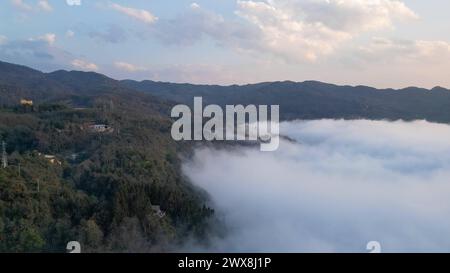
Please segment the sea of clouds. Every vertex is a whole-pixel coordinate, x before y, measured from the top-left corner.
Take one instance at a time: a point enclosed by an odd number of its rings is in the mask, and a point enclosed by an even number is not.
[[[277,152],[260,152],[257,147],[244,147],[229,149],[199,148],[192,159],[183,165],[184,172],[195,184],[209,192],[219,216],[223,218],[227,230],[226,237],[214,239],[210,251],[254,252],[367,252],[366,245],[369,241],[379,241],[383,252],[431,252],[450,251],[450,126],[423,121],[407,122],[400,121],[396,122],[360,120],[351,121],[335,120],[285,122],[280,125],[280,133],[296,141],[282,140]]]

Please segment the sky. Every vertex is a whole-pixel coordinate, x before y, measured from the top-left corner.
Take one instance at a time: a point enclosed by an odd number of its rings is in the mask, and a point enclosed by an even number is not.
[[[47,72],[60,69],[94,71],[119,79],[129,79],[228,85],[287,80],[297,81],[312,80],[341,84],[399,88],[414,86],[430,88],[437,86],[450,87],[450,19],[448,15],[450,4],[448,0],[207,0],[170,0],[2,0],[0,4],[0,60],[26,65]]]
[[[218,218],[223,219],[227,231],[226,236],[214,239],[208,251],[236,252],[367,252],[367,242],[376,241],[380,243],[382,252],[448,252],[450,248],[450,203],[448,198],[450,191],[448,180],[450,173],[450,126],[446,124],[437,124],[424,121],[404,122],[357,120],[315,120],[286,122],[280,124],[280,133],[298,142],[282,140],[276,152],[261,152],[258,147],[236,147],[232,149],[198,148],[193,157],[183,163],[183,170],[193,183],[207,191],[211,198]],[[194,244],[188,244],[188,250],[205,251]]]

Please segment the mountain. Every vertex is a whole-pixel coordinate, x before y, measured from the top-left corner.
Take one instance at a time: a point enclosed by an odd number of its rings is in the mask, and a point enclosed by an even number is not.
[[[152,109],[163,114],[167,114],[170,107],[174,103],[192,104],[194,96],[202,96],[205,104],[245,104],[280,105],[280,116],[282,120],[303,119],[337,118],[352,119],[359,118],[374,119],[405,120],[424,119],[435,122],[450,123],[450,90],[440,87],[429,89],[411,87],[397,90],[393,89],[377,89],[365,86],[341,86],[314,81],[296,82],[287,81],[283,82],[268,82],[256,84],[223,86],[164,83],[146,80],[141,82],[130,80],[118,81],[97,73],[73,71],[58,71],[50,73],[44,73],[26,67],[0,62],[0,105],[8,105],[15,104],[22,96],[38,101],[61,101],[66,100],[76,107],[83,107],[92,102],[96,96],[103,95],[111,97],[118,96],[126,100],[129,104],[134,103],[138,105],[143,101],[151,105]],[[6,93],[5,90],[14,90]]]
[[[116,99],[126,103],[130,109],[132,105],[138,106],[142,104],[147,104],[146,111],[162,112],[167,113],[169,107],[168,103],[149,94],[144,94],[123,86],[120,82],[101,74],[92,72],[70,71],[65,71],[61,70],[50,73],[45,73],[22,66],[3,62],[0,62],[0,106],[6,106],[17,105],[21,98],[31,99],[37,103],[52,102],[63,102],[74,107],[83,107],[92,106],[98,98],[108,99],[112,100]]]
[[[128,80],[121,82],[124,86],[151,94],[157,97],[171,100],[188,105],[192,104],[194,96],[202,96],[205,104],[217,104],[221,105],[232,104],[280,105],[280,116],[282,120],[303,119],[341,118],[348,119],[386,119],[393,120],[402,119],[406,120],[423,119],[431,121],[450,123],[450,90],[439,87],[434,88],[430,90],[421,88],[411,87],[399,90],[389,89],[377,89],[365,86],[339,86],[315,81],[297,82],[271,82],[238,86],[239,85],[225,86],[179,84],[144,81],[139,82]]]
[[[14,64],[0,63],[0,139],[6,142],[8,168],[0,168],[0,252],[65,252],[67,241],[80,241],[83,252],[116,252],[169,251],[186,238],[197,237],[203,238],[208,229],[208,221],[213,215],[213,211],[207,207],[208,199],[205,193],[191,185],[182,173],[178,154],[189,152],[189,146],[173,141],[170,135],[171,120],[166,116],[170,109],[170,104],[148,94],[127,88],[120,83],[101,74],[72,71],[59,71],[51,73],[44,73]],[[33,99],[33,105],[19,105],[20,99]]]

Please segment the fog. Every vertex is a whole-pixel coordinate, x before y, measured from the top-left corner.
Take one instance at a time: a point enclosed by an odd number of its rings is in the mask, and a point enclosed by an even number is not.
[[[258,147],[243,147],[228,149],[199,148],[192,159],[183,165],[183,171],[194,183],[209,192],[218,215],[223,221],[227,231],[224,238],[215,238],[208,251],[258,252],[367,252],[366,245],[369,241],[379,241],[383,252],[431,252],[450,251],[450,126],[423,121],[409,122],[321,120],[281,123],[280,132],[296,141],[282,140],[277,152],[260,152]]]

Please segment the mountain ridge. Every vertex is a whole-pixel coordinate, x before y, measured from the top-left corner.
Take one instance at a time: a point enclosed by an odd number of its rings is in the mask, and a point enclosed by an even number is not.
[[[431,88],[420,87],[416,86],[408,86],[400,88],[380,88],[368,85],[358,84],[354,85],[348,84],[339,84],[321,81],[319,80],[311,80],[297,81],[289,80],[267,81],[263,81],[254,83],[238,84],[200,84],[185,82],[180,83],[167,81],[143,80],[124,79],[119,81],[125,84],[141,84],[150,83],[155,84],[188,86],[205,87],[220,87],[224,88],[241,87],[256,86],[260,85],[279,84],[287,83],[300,84],[306,84],[311,83],[327,85],[339,87],[356,88],[367,88],[376,90],[381,91],[405,91],[414,89],[432,91],[435,89],[450,91],[450,89],[438,85]]]
[[[409,86],[401,88],[380,88],[368,85],[359,84],[355,85],[345,84],[338,84],[316,80],[293,81],[293,80],[265,81],[253,83],[239,84],[228,84],[224,85],[218,84],[198,84],[186,82],[181,83],[166,81],[157,81],[148,79],[140,80],[127,79],[119,80],[113,78],[107,75],[100,73],[91,71],[71,70],[60,69],[50,72],[43,72],[39,70],[23,65],[6,62],[0,60],[0,71],[2,71],[2,65],[10,65],[14,66],[19,67],[25,70],[37,72],[46,75],[54,75],[64,73],[70,74],[75,73],[80,74],[93,75],[115,81],[125,83],[146,83],[161,84],[180,85],[184,85],[200,87],[242,87],[284,83],[305,84],[309,83],[320,84],[343,87],[358,88],[356,87],[368,88],[377,90],[382,91],[400,91],[414,89],[433,91],[435,89],[450,91],[450,88],[443,87],[438,85],[431,88],[420,87],[416,86]]]
[[[148,81],[121,81],[123,85],[133,89],[148,93],[158,97],[184,104],[191,105],[195,96],[202,96],[205,104],[215,104],[222,105],[233,104],[280,105],[280,116],[282,120],[335,118],[354,119],[384,119],[393,120],[402,119],[406,120],[423,119],[431,121],[450,123],[450,90],[440,87],[429,89],[414,87],[399,89],[378,89],[367,86],[343,86],[315,81],[294,82],[292,81],[272,82],[240,86],[236,85],[228,86],[217,86],[163,83]]]
[[[77,97],[92,98],[106,93],[110,96],[119,96],[137,104],[143,101],[154,105],[154,109],[168,116],[170,106],[179,103],[191,105],[195,96],[202,96],[204,104],[233,105],[239,104],[274,105],[280,105],[280,116],[281,120],[306,119],[340,118],[347,119],[382,119],[395,120],[399,119],[408,120],[423,119],[435,122],[450,123],[450,90],[437,86],[431,89],[417,87],[377,89],[373,87],[361,85],[353,86],[348,85],[344,86],[316,81],[306,81],[300,82],[288,81],[264,82],[255,84],[222,86],[218,85],[198,85],[151,81],[117,80],[96,72],[89,72],[58,70],[50,73],[45,73],[29,68],[8,63],[0,62],[0,105],[9,104],[17,104],[21,96],[38,101],[62,101],[67,99],[81,103],[86,100]],[[164,110],[159,106],[165,104]],[[5,90],[16,90],[10,93]]]

